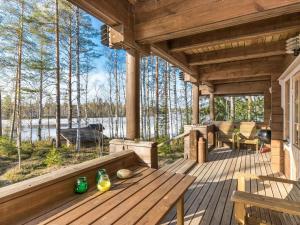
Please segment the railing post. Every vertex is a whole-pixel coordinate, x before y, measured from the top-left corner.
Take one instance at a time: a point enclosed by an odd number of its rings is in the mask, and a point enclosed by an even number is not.
[[[198,163],[201,164],[206,162],[206,156],[207,158],[206,154],[207,152],[206,147],[206,143],[204,138],[202,137],[200,137],[198,143]]]
[[[198,159],[198,145],[199,131],[197,130],[191,130],[190,133],[190,152],[189,157],[191,160],[195,160],[197,163]]]

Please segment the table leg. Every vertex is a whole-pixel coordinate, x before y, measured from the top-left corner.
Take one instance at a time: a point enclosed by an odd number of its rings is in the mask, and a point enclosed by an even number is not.
[[[177,225],[184,225],[184,196],[181,196],[178,200],[176,205],[177,211]]]

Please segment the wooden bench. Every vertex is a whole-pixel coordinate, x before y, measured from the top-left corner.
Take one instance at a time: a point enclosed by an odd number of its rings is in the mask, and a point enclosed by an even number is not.
[[[242,144],[244,144],[255,145],[256,149],[256,151],[258,151],[259,145],[259,140],[256,135],[257,131],[255,122],[241,122],[239,125],[239,131],[236,138],[237,146],[238,150],[240,150],[241,143]]]
[[[182,174],[186,174],[197,164],[195,160],[186,159],[182,158],[181,158],[170,164],[164,166],[160,169],[165,171],[172,172]]]
[[[176,204],[178,216],[178,224],[183,224],[184,211],[183,198],[184,194],[187,189],[193,182],[195,178],[193,177],[162,170],[158,170],[143,166],[138,163],[139,160],[134,151],[123,151],[98,159],[93,160],[69,167],[61,169],[52,173],[22,182],[0,189],[0,225],[23,224],[67,224],[71,223],[80,224],[89,224],[93,222],[100,224],[110,224],[114,222],[116,224],[158,224],[165,214]],[[100,168],[105,168],[109,174],[113,185],[110,191],[102,193],[96,190],[96,184],[95,179],[96,171]],[[74,193],[74,184],[78,176],[86,176],[90,185],[89,191],[87,193],[80,195]],[[117,179],[114,175],[119,168],[129,168],[134,171],[134,175],[131,179],[123,180]]]
[[[237,190],[232,195],[231,200],[235,203],[234,212],[235,217],[238,224],[248,225],[261,224],[259,225],[268,224],[276,224],[274,217],[279,221],[279,224],[285,225],[296,225],[300,224],[300,186],[299,182],[281,178],[266,176],[258,176],[250,174],[237,173],[236,176],[238,180],[238,186]],[[290,185],[292,186],[287,197],[285,199],[277,198],[245,192],[247,183],[250,179],[255,180],[262,182],[266,181],[269,182],[278,182]],[[267,210],[270,216],[262,219],[260,216],[260,209]],[[269,217],[269,221],[265,219]]]
[[[215,124],[217,127],[216,138],[218,145],[218,147],[220,147],[224,144],[222,143],[232,143],[232,148],[235,149],[235,145],[236,141],[235,132],[234,133],[235,126],[233,122],[221,121],[223,122],[215,122]]]

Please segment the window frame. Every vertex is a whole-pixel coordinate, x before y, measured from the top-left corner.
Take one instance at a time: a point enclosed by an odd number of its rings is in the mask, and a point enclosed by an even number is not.
[[[298,73],[292,77],[292,88],[291,92],[292,96],[292,122],[292,133],[293,137],[291,138],[292,140],[293,146],[299,150],[300,148],[300,130],[299,132],[297,136],[296,127],[297,125],[299,131],[300,129],[300,73]],[[296,97],[298,97],[299,99],[298,105],[296,103]],[[298,121],[296,117],[296,115],[298,112]],[[298,110],[297,108],[298,111],[296,111],[296,107],[298,106]],[[298,85],[298,87],[296,87],[296,86],[296,81]],[[298,94],[295,92],[298,91]],[[297,137],[298,139],[297,141],[296,139]],[[298,141],[298,144],[297,142]]]

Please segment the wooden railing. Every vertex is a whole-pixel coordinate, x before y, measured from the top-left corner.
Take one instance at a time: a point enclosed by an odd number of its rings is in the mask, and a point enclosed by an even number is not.
[[[168,144],[175,140],[177,140],[181,138],[183,138],[189,135],[191,133],[189,132],[185,133],[179,135],[175,137],[173,137],[157,145],[158,148],[164,146],[166,144]]]
[[[137,156],[134,151],[124,151],[113,154],[65,168],[37,177],[5,187],[0,189],[0,225],[22,223],[26,222],[38,214],[38,213],[46,210],[50,207],[58,206],[70,198],[74,197],[74,185],[77,178],[83,176],[87,177],[88,182],[91,187],[96,185],[95,176],[96,178],[96,171],[100,168],[105,168],[109,175],[115,174],[118,169],[139,165],[138,164]]]

